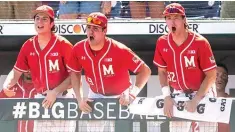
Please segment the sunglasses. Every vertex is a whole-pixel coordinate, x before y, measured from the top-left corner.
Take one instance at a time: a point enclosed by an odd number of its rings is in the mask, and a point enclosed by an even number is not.
[[[100,19],[92,17],[88,17],[87,19],[87,23],[92,23],[98,25],[100,25],[102,22]]]

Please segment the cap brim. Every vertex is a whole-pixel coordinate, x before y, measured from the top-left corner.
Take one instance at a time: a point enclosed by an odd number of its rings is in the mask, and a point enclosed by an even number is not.
[[[49,17],[54,19],[54,16],[51,16],[47,11],[41,10],[35,10],[31,13],[33,13],[33,17],[39,13],[44,13],[48,15]]]
[[[88,25],[95,26],[103,28],[105,27],[102,27],[102,26],[90,23],[86,23],[83,25]]]

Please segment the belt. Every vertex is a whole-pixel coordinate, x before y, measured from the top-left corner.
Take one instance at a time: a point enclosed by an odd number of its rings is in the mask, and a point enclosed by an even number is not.
[[[109,93],[104,93],[106,94],[101,93],[97,93],[95,94],[100,94],[104,96],[117,96],[117,94]]]
[[[196,92],[191,89],[185,89],[187,90],[176,90],[179,91],[183,93],[190,94],[194,92]],[[170,87],[171,89],[171,93],[174,93],[174,89],[175,91],[176,89],[172,87]]]
[[[62,93],[62,97],[63,96],[67,95],[68,91],[66,90]],[[44,96],[48,95],[45,93],[46,94],[41,94]]]
[[[66,89],[62,94],[62,96],[64,96],[68,94],[68,91]]]
[[[183,90],[184,93],[189,94],[193,93],[194,91],[191,89],[186,89],[188,90]]]

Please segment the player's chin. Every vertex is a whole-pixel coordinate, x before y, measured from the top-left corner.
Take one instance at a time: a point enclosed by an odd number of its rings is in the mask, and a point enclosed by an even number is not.
[[[219,90],[223,90],[223,85],[218,84],[217,86],[216,84],[216,89]]]
[[[46,32],[44,31],[39,29],[38,31],[37,29],[37,33],[40,34],[42,34]]]
[[[51,30],[50,29],[42,28],[41,29],[37,28],[37,30],[36,30],[38,34],[41,34],[51,32]]]

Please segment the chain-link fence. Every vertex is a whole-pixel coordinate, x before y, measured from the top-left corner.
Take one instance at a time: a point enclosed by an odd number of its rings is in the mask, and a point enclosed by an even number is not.
[[[126,130],[124,131],[130,130],[127,132],[198,132],[196,131],[205,132],[219,132],[218,129],[218,123],[206,122],[197,122],[196,121],[197,125],[199,126],[195,126],[192,124],[196,122],[193,122],[189,121],[171,121],[173,122],[165,121],[131,121],[123,123],[117,123],[118,125],[115,126],[115,122],[113,121],[103,121],[105,120],[101,121],[99,126],[96,126],[88,125],[89,121],[78,121],[78,123],[77,128],[78,132],[86,132],[89,130],[91,130],[93,132],[120,132]],[[128,124],[128,122],[130,126],[123,127],[123,125],[121,124]],[[104,125],[104,127],[101,126]]]

